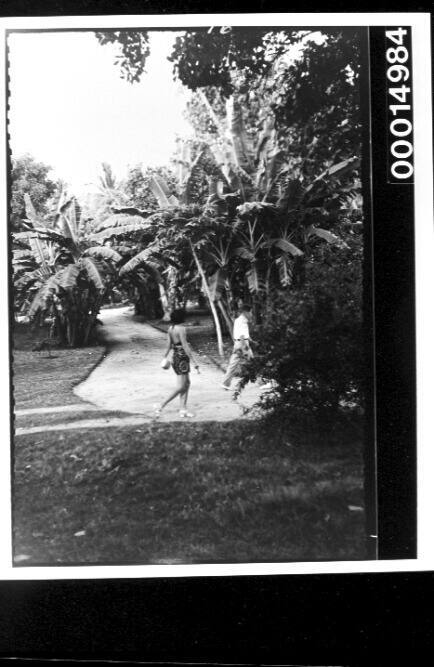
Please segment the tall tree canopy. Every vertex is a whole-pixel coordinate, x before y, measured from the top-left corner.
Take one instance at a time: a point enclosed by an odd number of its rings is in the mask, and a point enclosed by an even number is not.
[[[51,167],[37,160],[29,154],[20,157],[12,159],[11,184],[11,198],[10,203],[11,218],[10,216],[12,230],[18,230],[22,225],[22,220],[26,218],[26,211],[25,194],[29,195],[32,201],[36,213],[45,216],[49,213],[50,205],[50,201],[60,193],[61,185],[59,181],[52,180],[48,177]]]
[[[302,155],[309,176],[324,168],[328,160],[345,159],[360,152],[359,88],[357,84],[360,68],[360,34],[357,28],[329,28],[322,30],[275,29],[230,27],[215,28],[186,31],[176,37],[169,59],[173,65],[174,76],[192,91],[204,91],[215,109],[235,93],[249,116],[256,119],[268,109],[274,115],[281,142],[295,154]],[[117,31],[96,34],[101,44],[118,43],[124,52],[116,61],[123,77],[131,81],[139,81],[145,70],[145,63],[149,53],[149,34],[140,32]],[[211,130],[208,117],[204,115],[205,121]],[[258,128],[252,128],[253,135]]]
[[[116,31],[96,32],[96,36],[101,45],[113,44],[117,45],[119,49],[119,53],[116,57],[116,64],[120,66],[121,70],[121,76],[131,83],[140,81],[141,76],[145,71],[146,60],[150,53],[149,46],[149,39],[147,31],[135,31],[124,30],[120,31]]]

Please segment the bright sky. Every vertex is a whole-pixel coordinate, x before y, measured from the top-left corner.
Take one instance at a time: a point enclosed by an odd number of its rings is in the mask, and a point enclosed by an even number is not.
[[[146,71],[140,83],[130,84],[121,79],[118,68],[114,64],[115,46],[100,46],[93,33],[16,33],[9,37],[10,59],[10,123],[11,147],[14,158],[27,152],[53,168],[51,175],[58,177],[69,183],[77,194],[84,192],[87,184],[96,182],[101,162],[109,162],[118,178],[125,175],[127,166],[141,163],[152,166],[165,164],[174,151],[176,134],[184,136],[192,131],[182,114],[188,95],[187,90],[173,81],[171,65],[167,60],[175,34],[168,32],[151,33],[151,54],[146,65]]]

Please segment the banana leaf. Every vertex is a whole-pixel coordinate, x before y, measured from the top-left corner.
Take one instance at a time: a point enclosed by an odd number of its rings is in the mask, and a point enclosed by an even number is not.
[[[70,290],[74,289],[77,285],[77,281],[80,273],[80,266],[74,263],[69,265],[60,271],[56,274],[57,278],[58,286],[65,290]]]
[[[41,310],[45,310],[48,300],[54,296],[58,292],[59,288],[58,274],[52,276],[43,284],[34,297],[30,306],[28,313],[29,319],[32,319]]]
[[[282,238],[272,240],[272,245],[282,250],[283,252],[288,253],[294,256],[302,256],[304,253],[297,247],[286,239]]]
[[[149,227],[149,223],[145,223],[146,219],[141,216],[121,213],[118,213],[110,216],[96,226],[94,232],[95,233],[111,228],[122,227],[126,225],[135,225],[142,229],[145,229]]]
[[[186,179],[184,188],[183,199],[184,204],[188,204],[197,202],[200,196],[200,189],[206,172],[203,164],[206,151],[203,147],[199,152],[192,164]]]
[[[311,225],[306,230],[308,237],[314,235],[325,240],[329,243],[334,244],[339,244],[343,242],[339,237],[327,230]]]
[[[83,255],[84,257],[89,256],[113,261],[117,263],[121,261],[122,257],[117,251],[111,248],[104,246],[94,246],[84,251]]]
[[[18,261],[29,260],[33,259],[33,254],[31,250],[23,249],[14,249],[13,251],[13,255],[12,262],[13,264]]]
[[[135,207],[127,206],[118,208],[118,207],[111,206],[111,209],[114,214],[126,214],[132,216],[137,216],[141,217],[146,218],[151,214],[151,211],[139,209]]]
[[[249,249],[245,247],[239,247],[233,249],[232,253],[234,256],[238,256],[249,261],[253,261],[255,256],[253,252]]]
[[[45,276],[44,275],[39,268],[38,268],[31,271],[28,271],[16,281],[15,285],[20,285],[24,284],[29,281],[33,281],[38,280],[44,281],[45,280]]]
[[[104,278],[99,269],[99,268],[93,259],[89,257],[84,257],[81,259],[81,263],[85,270],[90,280],[94,286],[98,290],[103,291],[105,288]]]
[[[35,209],[32,202],[29,194],[28,193],[24,193],[24,198],[26,215],[29,220],[34,224],[36,223],[40,223],[40,221],[38,217]]]
[[[209,277],[208,282],[209,290],[212,300],[215,301],[220,299],[225,290],[226,283],[227,277],[227,269],[221,268]]]
[[[150,178],[149,185],[151,190],[158,202],[160,208],[168,208],[173,207],[179,205],[179,200],[175,196],[171,194],[169,189],[165,181],[160,177],[155,175]]]
[[[162,282],[162,278],[160,272],[161,264],[153,258],[153,252],[148,247],[140,252],[122,266],[119,272],[119,277],[125,276],[135,271],[141,267],[150,270],[156,277],[158,282]]]
[[[283,287],[287,287],[291,285],[293,277],[293,265],[286,255],[282,255],[276,259],[276,264],[278,268],[279,278],[280,283]]]
[[[247,134],[245,129],[243,117],[242,108],[234,96],[231,96],[227,102],[227,108],[228,122],[230,130],[231,143],[232,143],[234,159],[236,166],[248,172],[252,169],[252,152]]]
[[[253,262],[249,269],[246,273],[246,275],[248,286],[250,292],[256,294],[260,291],[261,287],[261,283],[256,263]]]
[[[277,202],[277,206],[280,210],[285,211],[298,208],[301,202],[303,195],[303,187],[299,179],[287,179],[285,183],[282,186],[281,194]]]
[[[42,271],[48,277],[51,273],[46,260],[46,256],[44,252],[44,244],[41,240],[37,235],[29,234],[28,241],[35,260],[39,264]]]
[[[226,129],[225,125],[217,116],[212,107],[205,94],[202,90],[199,90],[200,98],[206,109],[210,118],[214,124],[220,136],[224,136],[226,133]]]
[[[274,146],[275,142],[275,128],[274,130],[275,121],[274,117],[268,116],[264,122],[263,129],[259,137],[258,142],[256,149],[256,158],[257,162],[261,163],[262,161],[266,161],[270,150],[270,146]]]
[[[307,194],[322,180],[327,177],[339,178],[349,171],[357,169],[360,165],[361,160],[357,157],[352,157],[336,164],[329,168],[323,172],[309,185],[305,189],[305,194]]]

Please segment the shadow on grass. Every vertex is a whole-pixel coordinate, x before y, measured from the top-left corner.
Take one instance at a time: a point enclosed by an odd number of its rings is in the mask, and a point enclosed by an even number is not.
[[[239,421],[228,423],[149,424],[144,426],[21,436],[16,441],[13,516],[15,563],[21,566],[32,565],[269,562],[362,559],[366,558],[364,529],[362,449],[359,423],[353,422],[317,427],[294,423],[279,429],[270,424]]]

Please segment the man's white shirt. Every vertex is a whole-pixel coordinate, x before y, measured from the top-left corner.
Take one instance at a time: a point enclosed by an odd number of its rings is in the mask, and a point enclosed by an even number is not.
[[[234,322],[233,335],[234,340],[237,340],[243,337],[246,339],[250,339],[248,321],[246,317],[242,314],[236,318]]]

